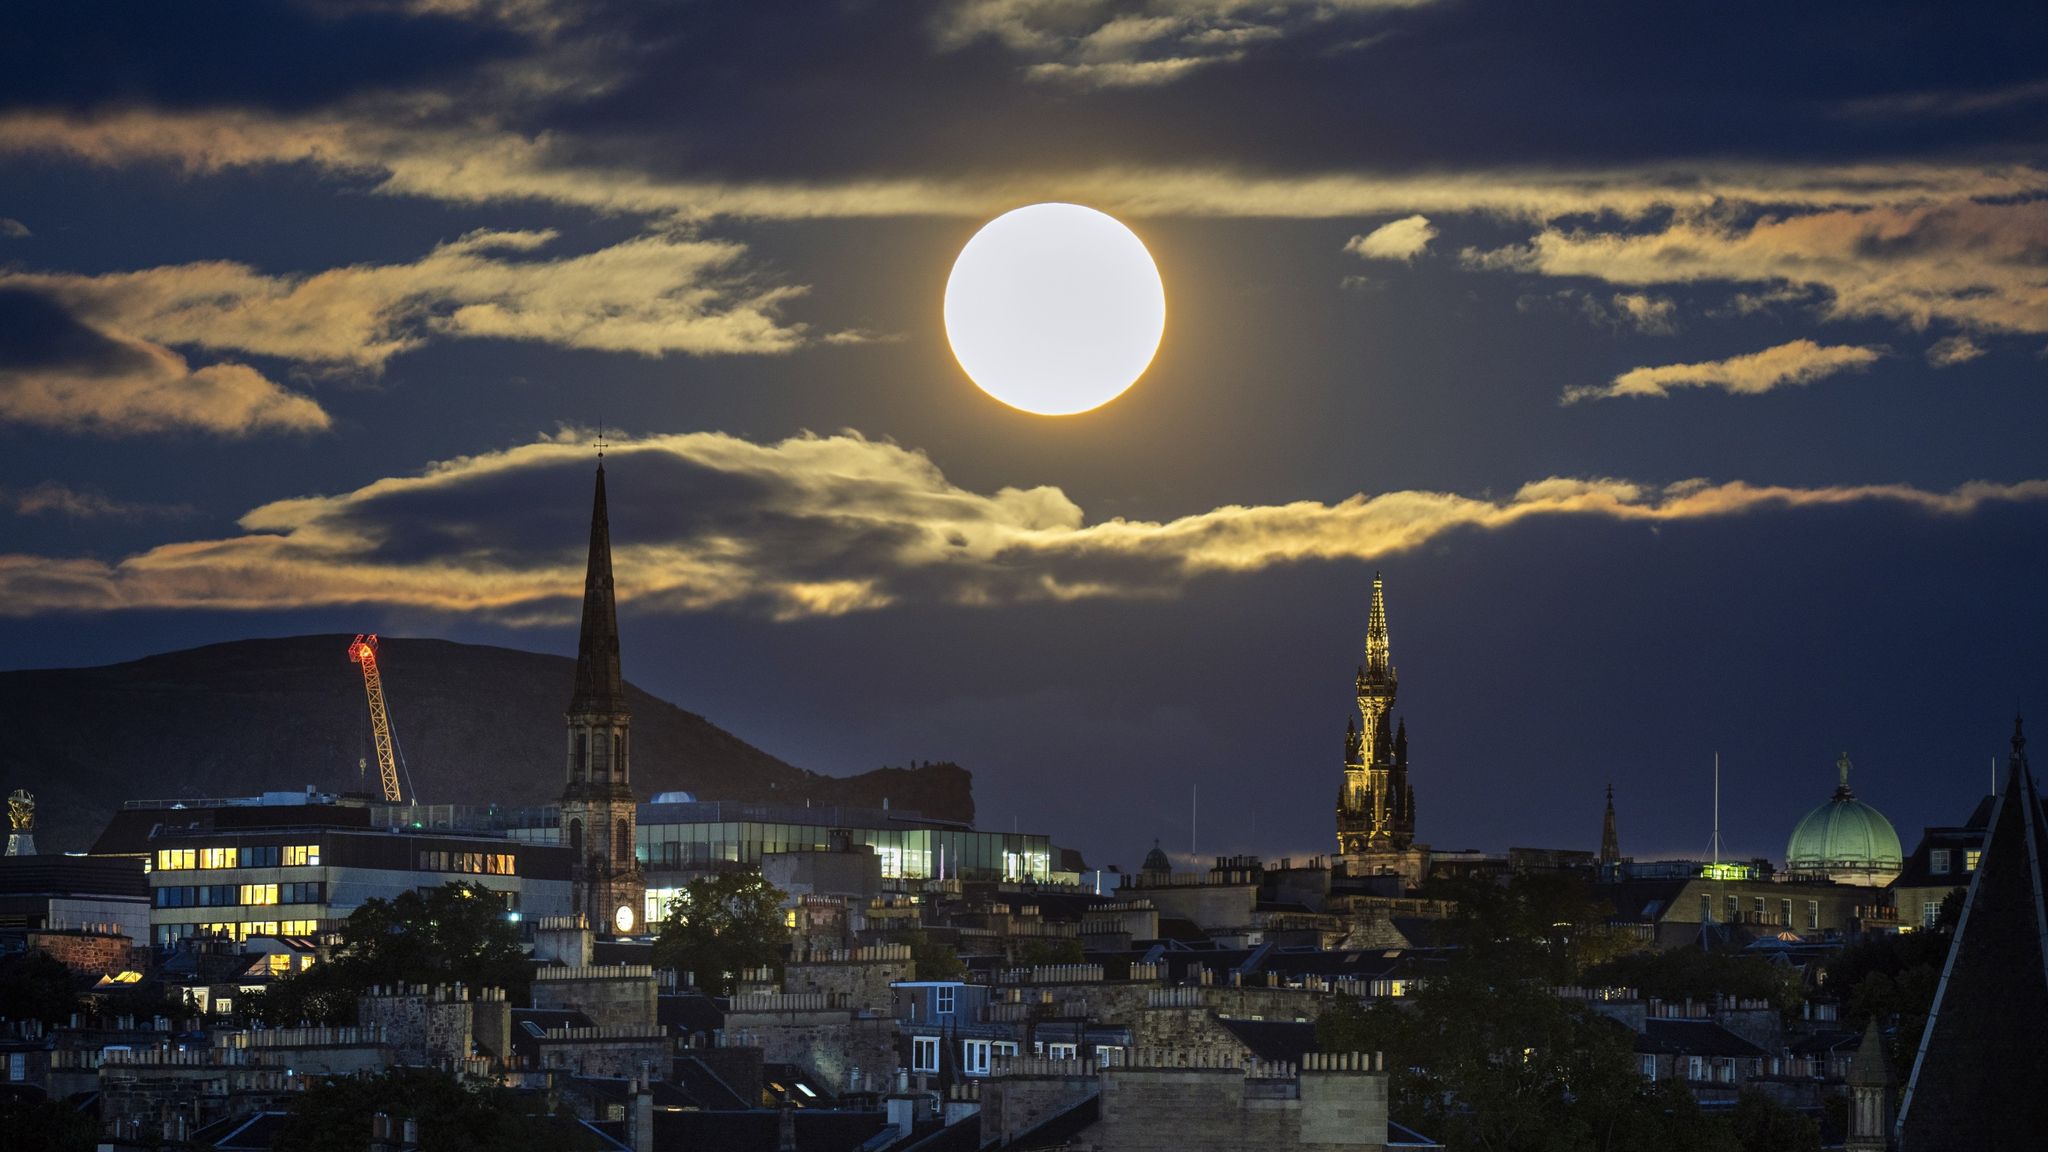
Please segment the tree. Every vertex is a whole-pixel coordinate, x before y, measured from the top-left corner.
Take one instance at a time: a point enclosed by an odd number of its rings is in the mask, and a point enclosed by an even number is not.
[[[1688,999],[1706,1001],[1722,996],[1766,1000],[1788,1016],[1798,1010],[1804,999],[1804,989],[1798,972],[1755,956],[1710,952],[1688,947],[1659,952],[1641,952],[1622,956],[1590,969],[1584,977],[1591,984],[1636,988],[1643,996],[1674,1001]]]
[[[1086,958],[1085,951],[1080,941],[1074,938],[1042,938],[1027,941],[1016,948],[1014,954],[1014,964],[1021,966],[1028,966],[1083,963]]]
[[[419,1121],[420,1147],[448,1152],[488,1152],[515,1147],[525,1152],[559,1152],[603,1146],[585,1131],[549,1117],[538,1102],[497,1086],[465,1085],[444,1071],[395,1067],[380,1074],[317,1079],[291,1101],[289,1117],[278,1134],[274,1146],[308,1152],[358,1152],[369,1144],[372,1116],[380,1112],[399,1121],[409,1118]]]
[[[0,957],[0,1018],[15,1020],[38,1020],[48,1024],[64,1023],[79,1007],[75,977],[65,965],[43,952],[33,951]]]
[[[764,966],[781,970],[790,936],[782,907],[787,895],[765,881],[757,870],[705,876],[688,882],[668,908],[653,948],[654,965],[694,973],[697,984],[710,995],[727,995],[733,973]]]
[[[1745,1090],[1739,1096],[1730,1119],[1734,1134],[1744,1152],[1818,1152],[1821,1146],[1820,1129],[1817,1123],[1760,1092]]]
[[[377,985],[463,983],[471,987],[503,987],[512,1001],[523,1002],[530,979],[530,966],[499,895],[480,885],[450,883],[426,893],[406,892],[392,900],[371,899],[356,909],[340,927],[341,945],[327,962],[274,982],[260,1010],[266,1022],[281,1026],[307,1021],[345,1024],[353,1019],[355,1001],[370,988]]]
[[[910,934],[907,942],[911,950],[914,979],[927,981],[957,979],[965,973],[965,966],[955,948],[922,932]]]

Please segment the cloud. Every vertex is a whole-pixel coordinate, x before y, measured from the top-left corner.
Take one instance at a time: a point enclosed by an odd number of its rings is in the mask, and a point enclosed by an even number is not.
[[[1024,69],[1030,79],[1061,81],[1093,87],[1170,83],[1203,65],[1240,60],[1245,46],[1282,40],[1309,29],[1324,30],[1332,19],[1424,6],[1433,0],[1141,0],[1136,4],[1098,0],[969,0],[948,6],[934,24],[934,36],[942,50],[954,50],[988,39],[1031,61]]]
[[[0,237],[15,239],[26,238],[32,235],[30,229],[20,221],[12,218],[0,217]]]
[[[1974,360],[1986,354],[1986,350],[1966,335],[1954,335],[1937,341],[1927,349],[1926,358],[1930,366],[1937,368],[1950,367]]]
[[[1345,251],[1367,259],[1411,261],[1425,252],[1438,233],[1427,217],[1417,214],[1385,224],[1368,234],[1352,236],[1343,247]]]
[[[1839,372],[1860,369],[1876,361],[1883,354],[1878,349],[1856,346],[1823,346],[1802,338],[1758,352],[1716,361],[1633,368],[1604,386],[1584,386],[1566,389],[1560,402],[1567,405],[1584,400],[1617,397],[1666,397],[1675,388],[1717,387],[1734,394],[1756,395],[1784,386],[1802,385]]]
[[[1669,334],[1676,331],[1676,304],[1671,299],[1642,293],[1617,293],[1609,300],[1618,324],[1649,334]]]
[[[1794,209],[1850,209],[2048,194],[2048,169],[2016,165],[1871,164],[1823,166],[1707,164],[1568,169],[1534,167],[1437,172],[1259,172],[1212,166],[1129,166],[979,175],[880,174],[827,181],[729,181],[680,179],[593,161],[561,136],[429,124],[398,114],[280,116],[242,110],[166,111],[132,109],[88,115],[35,111],[0,112],[0,155],[53,155],[104,166],[167,165],[194,175],[303,164],[337,179],[359,181],[382,194],[464,203],[534,201],[682,220],[920,217],[982,218],[1033,200],[1064,199],[1131,216],[1326,219],[1393,215],[1473,213],[1534,222],[1608,214],[1632,222],[1666,210],[1697,214],[1739,205]]]
[[[1650,524],[1757,512],[1881,502],[1933,515],[1966,515],[1988,502],[2048,500],[2048,481],[1966,485],[1945,493],[1894,485],[1799,488],[1689,482],[1660,488],[1611,479],[1549,478],[1500,498],[1414,490],[1267,506],[1228,506],[1167,521],[1090,520],[1062,490],[1047,486],[975,492],[957,486],[923,453],[848,433],[756,443],[713,432],[656,437],[615,446],[607,457],[619,595],[645,611],[729,610],[792,619],[877,610],[900,604],[1001,605],[1019,602],[1174,596],[1196,580],[1313,561],[1374,561],[1460,532],[1497,530],[1535,519],[1578,516]],[[254,610],[366,604],[481,615],[512,623],[572,620],[582,574],[591,454],[586,436],[565,434],[503,451],[441,462],[416,475],[383,479],[349,492],[274,502],[244,515],[239,536],[165,544],[111,564],[89,559],[0,554],[0,612],[21,614],[130,608]]]
[[[802,288],[757,285],[733,269],[746,250],[736,243],[651,234],[585,254],[549,259],[533,257],[555,240],[554,232],[479,231],[439,246],[413,264],[351,265],[307,275],[270,275],[240,263],[213,261],[96,275],[0,272],[0,289],[22,289],[52,298],[89,322],[161,344],[223,350],[371,370],[432,338],[498,338],[645,355],[772,353],[789,351],[803,340],[803,327],[781,322],[776,310]]]
[[[117,436],[192,430],[236,437],[267,431],[306,432],[327,429],[330,417],[313,399],[287,391],[245,364],[219,363],[194,369],[182,355],[159,344],[84,322],[52,299],[8,285],[0,277],[0,420],[61,430]]]
[[[54,515],[75,519],[124,519],[144,517],[180,517],[192,515],[195,511],[189,505],[169,505],[118,501],[96,492],[79,490],[54,480],[47,480],[23,489],[0,489],[0,503],[15,515],[24,517]]]
[[[1468,266],[1640,286],[1715,281],[1799,286],[1825,292],[1822,314],[1835,319],[1884,318],[1918,329],[1940,320],[1975,331],[2048,332],[2048,200],[1995,201],[1972,199],[1902,206],[1849,208],[1764,216],[1732,224],[1711,213],[1688,213],[1652,233],[1546,228],[1525,245],[1463,253]]]

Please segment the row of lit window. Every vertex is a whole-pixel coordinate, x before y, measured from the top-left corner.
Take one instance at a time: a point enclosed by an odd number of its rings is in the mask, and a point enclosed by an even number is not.
[[[451,872],[494,875],[516,875],[515,854],[436,851],[421,851],[419,855],[419,869],[423,871]]]
[[[312,936],[318,933],[319,921],[311,919],[302,920],[190,923],[159,924],[155,926],[156,942],[161,946],[170,945],[179,940],[199,935],[225,935],[239,942],[251,936]]]
[[[284,845],[278,846],[229,847],[162,849],[156,853],[156,868],[161,871],[238,868],[316,866],[321,863],[320,847],[316,845]]]
[[[156,889],[155,906],[162,908],[275,905],[324,902],[324,882],[301,882],[231,885],[167,886]]]
[[[1947,849],[1930,849],[1929,871],[1933,874],[1947,874],[1951,871],[1952,851]],[[1973,872],[1977,869],[1982,853],[1977,849],[1961,849],[1963,872]]]

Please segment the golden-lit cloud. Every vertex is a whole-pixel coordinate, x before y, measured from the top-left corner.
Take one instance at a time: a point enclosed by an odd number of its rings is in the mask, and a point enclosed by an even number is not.
[[[1769,283],[1819,290],[1823,316],[1842,319],[1881,318],[1919,329],[1940,321],[1976,331],[2048,333],[2048,200],[1950,199],[1941,202],[1838,208],[1728,222],[1715,213],[1687,213],[1651,233],[1547,227],[1525,245],[1464,253],[1470,266],[1640,286],[1716,281],[1743,284]]]
[[[362,181],[379,193],[461,203],[533,201],[693,221],[723,218],[774,220],[935,216],[982,219],[1026,202],[1055,199],[1086,203],[1121,216],[1310,219],[1470,213],[1542,223],[1563,217],[1612,215],[1631,222],[1665,210],[1697,214],[1737,204],[1786,210],[1855,209],[2048,195],[2048,170],[2022,165],[1929,164],[1749,165],[1714,163],[1586,169],[1518,168],[1396,173],[1346,171],[1278,173],[1209,166],[1127,166],[976,176],[876,175],[817,181],[735,181],[687,179],[591,162],[558,136],[520,134],[486,127],[427,124],[385,108],[375,114],[287,116],[236,110],[172,111],[139,109],[93,114],[15,112],[0,114],[0,154],[46,154],[109,167],[159,163],[192,174],[305,164],[339,179]]]
[[[1618,397],[1665,397],[1675,389],[1710,387],[1741,395],[1758,395],[1785,386],[1803,385],[1826,376],[1867,367],[1883,355],[1878,349],[1859,346],[1823,346],[1802,338],[1758,352],[1715,361],[1634,368],[1615,377],[1608,385],[1572,387],[1562,394],[1561,403],[1570,404],[1585,400]]]
[[[88,323],[161,344],[243,352],[301,361],[375,369],[395,355],[435,337],[488,337],[645,355],[785,352],[801,343],[804,330],[777,317],[778,306],[802,289],[754,284],[734,269],[746,249],[737,243],[649,234],[592,252],[544,260],[533,256],[556,239],[551,231],[483,231],[443,244],[412,264],[350,265],[306,275],[272,275],[236,262],[213,261],[103,274],[0,272],[0,289],[27,290],[57,301]]]
[[[155,343],[98,332],[92,357],[48,364],[0,365],[0,423],[17,423],[64,431],[116,436],[191,431],[238,437],[264,432],[311,432],[327,429],[331,418],[313,399],[284,389],[249,366],[224,362],[193,369],[183,355]]]
[[[1434,0],[1136,0],[966,0],[947,6],[934,22],[934,35],[943,51],[985,40],[997,42],[1027,61],[1023,74],[1034,80],[1062,82],[1087,87],[1117,87],[1168,83],[1204,66],[1235,61],[1247,45],[1279,40],[1309,29],[1325,27],[1335,17],[1422,6]]]
[[[1438,233],[1427,217],[1417,214],[1387,223],[1366,234],[1353,236],[1344,246],[1345,251],[1366,259],[1411,261],[1425,252]]]
[[[0,505],[15,515],[24,517],[55,516],[83,520],[189,516],[195,511],[190,506],[157,504],[116,500],[98,492],[79,489],[57,481],[46,480],[25,488],[11,489],[0,488]]]
[[[1985,355],[1987,351],[1968,335],[1951,335],[1938,341],[1929,347],[1926,353],[1927,362],[1932,366],[1938,368],[1950,367],[1977,359]]]
[[[656,437],[615,446],[607,458],[619,595],[648,611],[731,610],[791,619],[876,610],[899,604],[990,606],[1039,601],[1174,596],[1199,579],[1313,561],[1376,561],[1458,532],[1502,530],[1529,521],[1575,516],[1651,524],[1781,510],[1882,503],[1934,515],[1967,515],[1986,503],[2048,500],[2048,481],[1969,484],[1944,492],[1891,484],[1805,488],[1694,481],[1660,488],[1609,479],[1548,478],[1501,497],[1413,490],[1266,506],[1229,506],[1168,520],[1091,520],[1062,490],[1047,486],[975,492],[953,484],[925,454],[851,433],[756,443],[714,432]],[[416,475],[386,478],[346,493],[278,501],[248,512],[236,537],[167,543],[113,563],[77,558],[0,555],[0,611],[17,614],[128,608],[261,610],[363,604],[482,615],[513,623],[571,620],[582,574],[591,449],[585,436],[565,434],[511,449],[439,463]]]

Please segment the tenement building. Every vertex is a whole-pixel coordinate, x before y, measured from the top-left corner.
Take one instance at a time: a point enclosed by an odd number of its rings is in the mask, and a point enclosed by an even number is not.
[[[1354,876],[1397,875],[1409,886],[1418,885],[1427,869],[1427,848],[1415,846],[1415,798],[1410,782],[1406,726],[1392,715],[1399,681],[1391,660],[1383,578],[1374,574],[1367,629],[1365,660],[1354,679],[1359,720],[1347,725],[1343,777],[1336,808],[1338,854],[1346,872]]]

